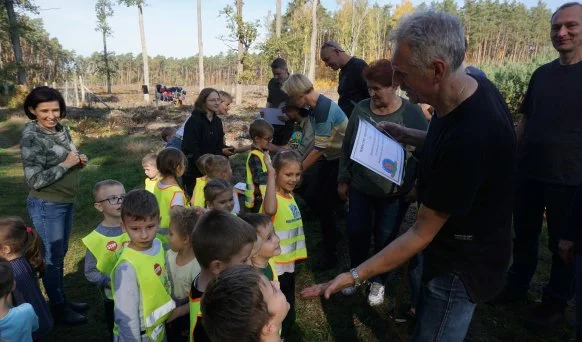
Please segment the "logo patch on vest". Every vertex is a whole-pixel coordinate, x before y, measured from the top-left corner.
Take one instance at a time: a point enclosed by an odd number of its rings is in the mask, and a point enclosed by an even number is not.
[[[107,250],[113,252],[117,250],[118,246],[117,242],[113,241],[109,241],[106,245]]]
[[[162,268],[161,265],[156,263],[154,266],[154,270],[156,274],[156,275],[160,276],[162,272]]]

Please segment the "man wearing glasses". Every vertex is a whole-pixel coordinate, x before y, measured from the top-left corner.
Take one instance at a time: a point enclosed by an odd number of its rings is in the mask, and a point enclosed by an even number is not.
[[[337,42],[331,40],[325,42],[322,46],[320,52],[321,59],[327,66],[335,71],[340,69],[338,87],[338,95],[339,93],[338,105],[349,119],[354,107],[353,103],[357,103],[362,100],[370,97],[367,88],[367,84],[362,75],[363,69],[368,65],[364,60],[348,55]]]

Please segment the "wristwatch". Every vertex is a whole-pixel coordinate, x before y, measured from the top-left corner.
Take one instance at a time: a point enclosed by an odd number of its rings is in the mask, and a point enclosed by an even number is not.
[[[353,267],[350,271],[351,275],[354,280],[354,287],[358,287],[363,284],[356,269],[354,268]]]

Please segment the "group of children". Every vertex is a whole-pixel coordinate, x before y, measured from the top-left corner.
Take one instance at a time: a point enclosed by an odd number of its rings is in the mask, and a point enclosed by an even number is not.
[[[192,197],[188,198],[180,181],[186,167],[186,159],[181,150],[171,147],[146,155],[141,162],[145,173],[145,190],[133,190],[127,193],[122,183],[115,180],[102,180],[93,188],[94,206],[103,216],[101,223],[82,240],[86,247],[85,277],[101,291],[110,340],[187,341],[277,341],[288,332],[295,319],[295,262],[307,258],[301,214],[293,196],[293,190],[300,180],[302,160],[298,153],[291,151],[279,152],[271,159],[267,148],[273,137],[273,127],[261,118],[251,124],[249,132],[253,142],[246,165],[247,176],[243,210],[238,203],[238,191],[233,188],[231,162],[224,156],[204,155],[198,159],[197,166],[204,176],[197,179]],[[0,225],[0,305],[0,339],[25,341],[50,331],[53,322],[37,283],[43,266],[38,235],[19,218],[0,218]],[[27,329],[2,329],[7,323],[13,328],[16,321]]]

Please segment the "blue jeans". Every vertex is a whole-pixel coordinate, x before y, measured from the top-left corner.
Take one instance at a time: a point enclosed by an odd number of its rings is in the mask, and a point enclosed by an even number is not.
[[[64,277],[64,258],[68,249],[70,234],[72,229],[73,217],[73,203],[61,203],[51,202],[29,196],[27,199],[27,206],[30,218],[43,243],[44,249],[45,271],[42,280],[49,299],[52,305],[62,304],[65,300],[63,277]]]
[[[457,275],[450,273],[432,279],[427,283],[422,285],[421,292],[417,314],[417,321],[413,338],[413,341],[425,342],[428,341],[445,341],[449,342],[463,341],[467,333],[476,305],[471,301],[463,283]]]
[[[347,221],[347,232],[349,249],[351,264],[352,268],[356,267],[368,259],[370,247],[371,237],[374,236],[374,253],[377,253],[385,247],[391,240],[393,231],[398,228],[397,220],[399,204],[398,198],[386,198],[369,196],[350,186],[349,193],[349,209]],[[387,273],[369,279],[370,281],[382,283],[384,285],[387,279]]]
[[[526,297],[532,277],[536,270],[539,257],[539,238],[542,228],[544,209],[547,216],[547,226],[549,238],[548,247],[552,254],[552,264],[549,282],[543,289],[543,301],[550,301],[560,305],[565,308],[568,300],[574,295],[574,267],[572,263],[565,264],[558,254],[558,243],[561,234],[569,225],[570,210],[577,190],[577,186],[569,186],[550,184],[522,177],[518,179],[513,213],[515,236],[513,244],[513,263],[508,273],[508,282],[506,290],[511,295],[518,297]]]

